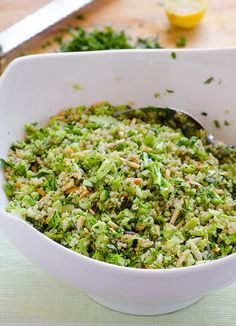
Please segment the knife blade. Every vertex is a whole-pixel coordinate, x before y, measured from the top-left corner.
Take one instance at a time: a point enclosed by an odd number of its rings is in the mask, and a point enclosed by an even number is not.
[[[2,58],[19,46],[50,27],[77,11],[94,0],[53,0],[48,4],[16,23],[0,33],[0,54]]]

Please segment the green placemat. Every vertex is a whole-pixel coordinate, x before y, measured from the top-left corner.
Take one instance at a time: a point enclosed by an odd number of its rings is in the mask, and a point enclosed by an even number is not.
[[[105,308],[94,302],[89,298],[80,290],[71,288],[61,283],[49,276],[32,264],[17,251],[8,241],[4,236],[0,234],[0,326],[15,325],[114,325],[143,325],[194,326],[214,326],[219,325],[232,326],[236,326],[236,283],[224,289],[216,291],[206,296],[197,303],[186,309],[166,315],[151,317],[146,317],[134,316],[118,313]]]

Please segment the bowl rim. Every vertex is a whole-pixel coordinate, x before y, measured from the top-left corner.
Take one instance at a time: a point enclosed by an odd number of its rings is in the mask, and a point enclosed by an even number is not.
[[[150,49],[117,49],[111,50],[89,51],[73,52],[51,53],[31,54],[16,58],[8,64],[6,68],[0,76],[0,86],[8,76],[11,71],[18,65],[25,62],[30,61],[36,61],[40,59],[44,59],[48,60],[57,58],[69,57],[67,58],[74,57],[87,57],[110,56],[120,56],[121,54],[128,55],[140,54],[141,55],[148,55],[157,53],[170,54],[174,52],[177,53],[183,54],[218,53],[231,52],[236,54],[236,47],[232,47],[218,48],[219,47],[207,48],[172,48]],[[167,59],[174,60],[170,55]]]

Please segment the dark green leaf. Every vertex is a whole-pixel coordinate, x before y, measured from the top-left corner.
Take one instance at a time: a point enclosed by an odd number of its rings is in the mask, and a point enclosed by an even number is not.
[[[174,59],[178,58],[177,57],[176,52],[171,52],[171,57]]]
[[[218,120],[214,120],[214,123],[216,128],[220,128],[221,126],[220,127],[220,122]]]
[[[184,37],[179,37],[176,41],[176,46],[179,47],[185,47],[186,45],[186,38]]]
[[[208,78],[204,83],[205,84],[209,84],[214,80],[214,76],[213,78],[212,76]]]
[[[169,93],[174,93],[174,91],[170,89],[166,89],[166,92]]]

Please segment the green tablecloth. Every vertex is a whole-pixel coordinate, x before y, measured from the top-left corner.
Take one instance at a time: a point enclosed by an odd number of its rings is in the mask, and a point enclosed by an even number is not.
[[[219,290],[206,296],[197,303],[192,306],[181,311],[166,315],[153,317],[146,317],[134,316],[118,313],[105,308],[94,302],[78,289],[71,288],[55,280],[49,276],[32,264],[17,251],[8,241],[4,236],[0,234],[0,326],[15,325],[94,325],[147,325],[151,324],[155,325],[182,326],[212,326],[220,325],[231,326],[236,325],[236,283],[222,290]]]

